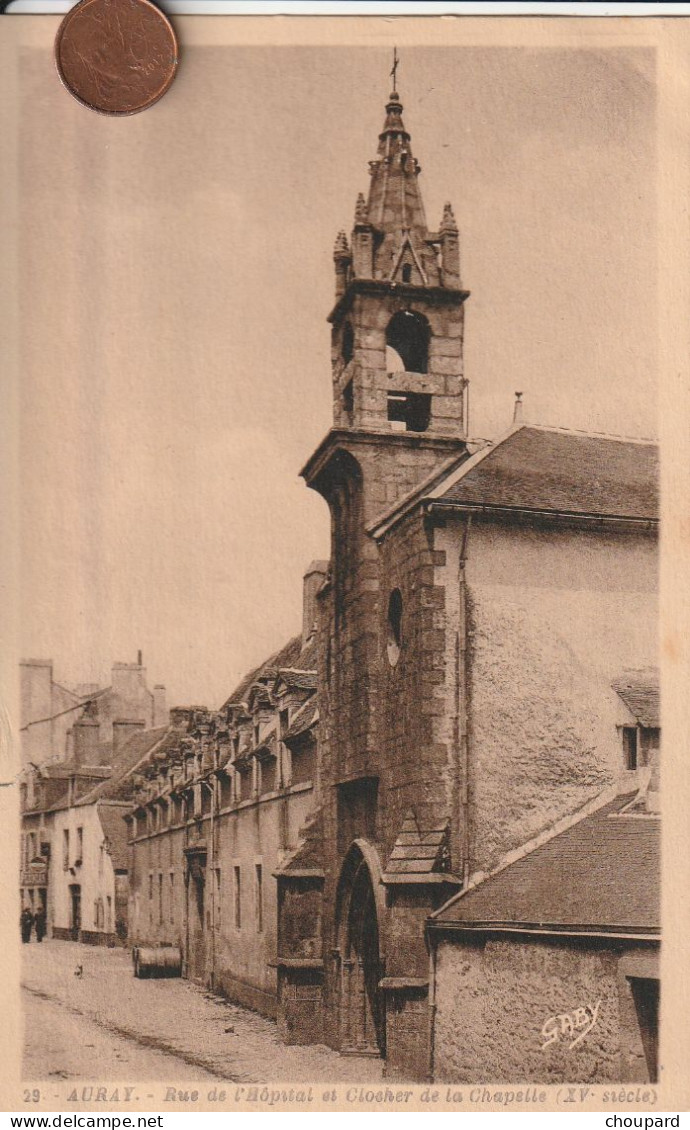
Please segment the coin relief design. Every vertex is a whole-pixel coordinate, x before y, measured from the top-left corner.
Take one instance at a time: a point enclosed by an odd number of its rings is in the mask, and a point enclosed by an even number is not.
[[[134,114],[151,106],[167,91],[175,76],[178,55],[176,38],[169,20],[150,0],[81,0],[65,17],[58,31],[55,47],[56,65],[62,82],[78,101],[95,111],[113,115]]]

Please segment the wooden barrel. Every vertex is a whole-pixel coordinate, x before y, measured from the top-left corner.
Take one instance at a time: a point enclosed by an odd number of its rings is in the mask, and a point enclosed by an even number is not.
[[[135,946],[132,951],[135,978],[162,977],[176,977],[181,976],[182,966],[182,955],[178,946],[159,946],[155,947]]]

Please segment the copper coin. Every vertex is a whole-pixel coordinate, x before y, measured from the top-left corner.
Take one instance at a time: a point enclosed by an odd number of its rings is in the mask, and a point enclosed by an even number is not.
[[[175,75],[178,58],[176,36],[168,19],[150,0],[81,0],[66,15],[59,28],[55,44],[56,65],[62,82],[72,95],[85,106],[102,113],[114,115],[134,114],[151,106],[167,91]]]

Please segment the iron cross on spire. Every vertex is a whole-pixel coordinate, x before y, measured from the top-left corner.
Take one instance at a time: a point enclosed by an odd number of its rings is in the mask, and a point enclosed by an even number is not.
[[[393,81],[393,91],[397,90],[396,79],[396,75],[399,64],[399,58],[397,54],[397,49],[398,48],[394,47],[393,58],[393,65],[391,70],[390,75]]]

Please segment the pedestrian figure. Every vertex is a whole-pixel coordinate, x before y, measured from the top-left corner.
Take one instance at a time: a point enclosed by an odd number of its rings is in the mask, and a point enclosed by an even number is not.
[[[41,943],[46,933],[46,912],[44,907],[40,906],[34,917],[34,922],[37,942]]]
[[[22,911],[20,917],[20,925],[22,942],[26,943],[30,942],[31,932],[34,919],[33,914],[27,905]]]

